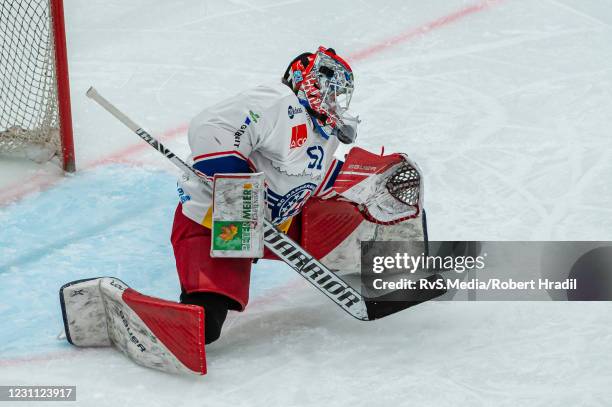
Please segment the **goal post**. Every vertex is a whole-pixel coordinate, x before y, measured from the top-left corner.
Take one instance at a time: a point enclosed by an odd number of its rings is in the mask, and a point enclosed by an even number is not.
[[[63,169],[68,172],[74,172],[76,169],[75,165],[74,146],[72,128],[72,120],[70,98],[70,92],[68,76],[68,67],[65,28],[63,8],[63,0],[50,0],[55,44],[55,52],[58,105],[59,127],[61,142],[61,160]]]
[[[65,29],[62,0],[22,0],[18,1],[0,1],[0,155],[23,156],[42,162],[57,156],[63,169],[68,172],[75,172],[75,159],[73,138]]]

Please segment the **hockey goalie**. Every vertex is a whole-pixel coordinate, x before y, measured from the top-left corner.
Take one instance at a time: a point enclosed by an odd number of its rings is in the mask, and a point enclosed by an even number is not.
[[[374,154],[354,146],[343,160],[333,157],[340,143],[352,144],[357,136],[358,116],[348,113],[354,87],[352,67],[331,48],[320,47],[313,53],[303,53],[290,62],[280,82],[269,86],[258,86],[206,109],[192,120],[187,134],[191,153],[189,163],[201,177],[207,177],[215,186],[212,194],[203,188],[196,176],[186,174],[178,182],[179,203],[175,211],[171,238],[181,290],[179,303],[143,296],[116,278],[101,278],[73,282],[63,286],[60,295],[68,340],[76,346],[104,346],[113,344],[139,364],[167,371],[204,374],[206,370],[204,346],[219,339],[228,310],[243,311],[248,304],[251,267],[256,258],[276,258],[264,246],[260,218],[265,217],[330,268],[342,272],[359,269],[360,242],[375,240],[401,240],[426,241],[422,175],[416,164],[403,154]]]

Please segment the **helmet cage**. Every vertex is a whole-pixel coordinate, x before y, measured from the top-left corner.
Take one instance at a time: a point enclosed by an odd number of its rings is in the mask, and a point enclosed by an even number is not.
[[[342,60],[338,57],[319,50],[316,54],[313,69],[316,74],[321,94],[321,105],[326,108],[325,110],[333,112],[339,117],[348,110],[354,89],[354,81],[352,72]]]

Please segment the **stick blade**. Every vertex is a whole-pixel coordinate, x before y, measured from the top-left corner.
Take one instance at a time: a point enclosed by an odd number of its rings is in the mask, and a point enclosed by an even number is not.
[[[368,315],[368,320],[376,320],[396,313],[440,296],[446,293],[446,289],[436,289],[402,290],[395,290],[378,297],[365,298],[366,307]],[[428,281],[433,282],[443,278],[437,274],[427,278]]]

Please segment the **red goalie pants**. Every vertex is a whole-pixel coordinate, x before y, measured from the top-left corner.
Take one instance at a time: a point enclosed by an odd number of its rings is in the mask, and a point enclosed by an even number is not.
[[[211,235],[210,230],[188,218],[182,212],[182,206],[180,203],[175,212],[171,241],[173,246],[177,270],[182,291],[188,294],[198,292],[210,292],[224,295],[237,302],[235,309],[242,310],[246,307],[249,297],[250,276],[252,260],[239,258],[214,258],[210,257]],[[288,233],[293,238],[299,241],[300,219],[294,219]],[[271,259],[278,259],[266,249],[264,258]]]

